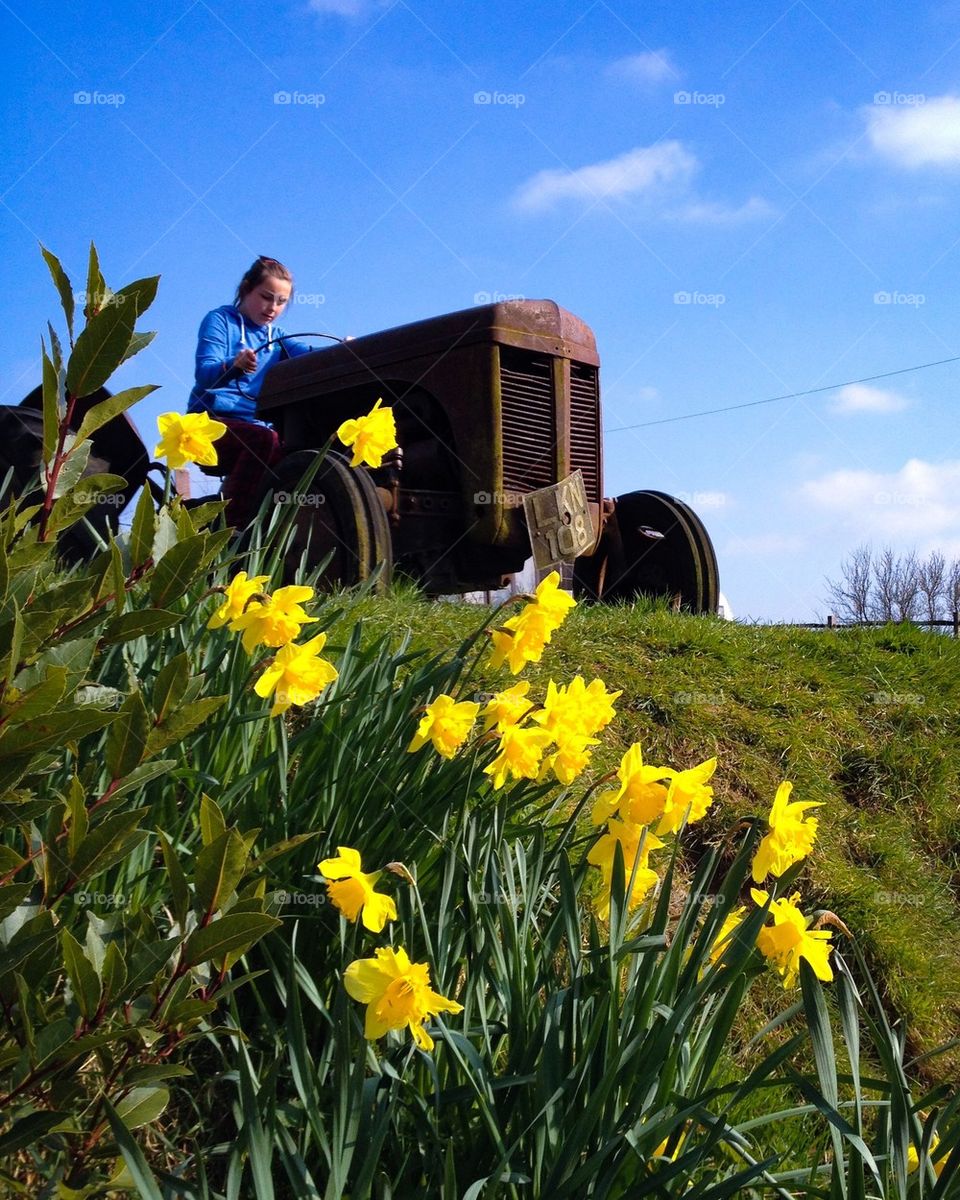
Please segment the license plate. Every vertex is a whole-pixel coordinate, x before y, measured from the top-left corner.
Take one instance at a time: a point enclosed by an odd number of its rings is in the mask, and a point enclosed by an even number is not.
[[[523,501],[526,520],[536,568],[545,568],[563,561],[570,562],[591,549],[595,539],[582,474],[579,469],[558,483],[525,495]]]

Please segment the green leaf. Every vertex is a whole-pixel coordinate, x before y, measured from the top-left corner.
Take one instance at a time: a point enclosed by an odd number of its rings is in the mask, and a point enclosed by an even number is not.
[[[70,780],[68,801],[67,806],[69,814],[69,829],[67,843],[67,852],[70,857],[74,857],[87,833],[89,822],[89,818],[86,808],[86,795],[83,786],[75,774]]]
[[[128,1129],[135,1129],[152,1123],[161,1115],[169,1101],[169,1091],[162,1087],[136,1087],[117,1103],[116,1111],[117,1115]]]
[[[72,285],[59,260],[54,254],[46,249],[41,242],[40,249],[54,282],[57,288],[67,324],[69,339],[72,347],[73,343],[74,301]]]
[[[12,883],[0,886],[0,920],[4,919],[11,913],[16,910],[29,894],[33,887],[33,881],[22,883]]]
[[[118,861],[146,837],[146,832],[137,829],[142,814],[138,812],[124,812],[108,816],[89,831],[77,854],[68,865],[75,885],[106,869]]]
[[[105,1096],[103,1106],[116,1141],[139,1194],[140,1200],[163,1200],[163,1196],[155,1178],[149,1169],[142,1151],[121,1118]]]
[[[161,608],[183,595],[189,588],[202,562],[207,538],[207,534],[196,534],[185,539],[169,550],[155,568],[150,583],[151,603]]]
[[[123,995],[123,991],[127,976],[124,956],[116,942],[111,941],[107,945],[104,955],[102,968],[103,990],[103,999],[108,1003],[116,1003]]]
[[[75,524],[92,508],[102,503],[112,503],[102,498],[121,491],[126,486],[126,481],[122,476],[106,473],[85,475],[66,493],[60,498],[54,507],[47,525],[48,532],[58,532]]]
[[[177,544],[178,534],[176,525],[170,516],[166,508],[162,508],[157,515],[156,529],[151,550],[151,556],[156,566],[171,548]]]
[[[194,872],[195,893],[198,906],[203,913],[209,915],[223,907],[234,895],[237,885],[244,875],[248,857],[248,849],[244,838],[233,828],[222,833],[217,839],[204,847],[197,857]]]
[[[66,1118],[67,1113],[52,1111],[32,1112],[15,1121],[11,1128],[0,1136],[0,1157],[4,1157],[16,1151],[37,1143],[57,1125]]]
[[[67,672],[65,668],[51,667],[47,671],[44,679],[36,685],[22,693],[18,699],[8,706],[4,705],[3,719],[5,723],[26,721],[47,713],[57,705],[65,693],[67,680]]]
[[[156,331],[146,331],[134,333],[121,361],[126,362],[138,353],[153,341],[156,336]]]
[[[77,440],[81,441],[90,437],[97,430],[157,389],[157,385],[144,385],[126,389],[113,395],[90,408],[84,416],[77,433]]]
[[[156,514],[152,495],[148,486],[144,486],[141,490],[135,510],[128,542],[132,566],[136,568],[145,563],[150,556],[152,545],[156,530]]]
[[[184,961],[189,966],[196,966],[202,963],[220,958],[234,950],[243,953],[269,932],[281,924],[278,919],[264,914],[243,913],[236,915],[228,914],[203,928],[195,930],[187,940],[184,949]]]
[[[226,695],[221,696],[208,697],[183,705],[170,714],[167,720],[150,731],[147,742],[148,753],[152,755],[173,744],[181,742],[184,738],[205,721],[212,712],[219,708],[230,698]]]
[[[84,314],[85,318],[88,323],[101,309],[112,294],[106,284],[101,271],[96,247],[91,240],[88,264],[87,285],[85,297]]]
[[[172,843],[162,831],[158,830],[159,840],[170,884],[171,900],[174,916],[181,930],[185,928],[187,916],[190,905],[190,898],[187,880],[180,862]]]
[[[201,835],[204,846],[208,846],[222,836],[226,829],[226,823],[222,810],[216,802],[206,794],[202,794],[200,806],[200,819]]]
[[[138,637],[151,635],[173,627],[183,619],[183,615],[155,608],[148,608],[122,614],[111,619],[105,627],[102,640],[106,644],[128,641]]]
[[[68,929],[64,928],[60,934],[65,966],[75,999],[83,1017],[89,1020],[95,1015],[100,1001],[101,990],[100,982],[93,967],[85,955],[82,946]]]
[[[114,790],[110,799],[115,800],[131,792],[138,791],[149,781],[166,773],[177,765],[177,759],[156,759],[152,761],[144,763],[126,776]]]
[[[132,337],[137,315],[134,305],[108,305],[90,320],[78,337],[67,366],[66,385],[70,396],[83,397],[92,394],[104,385],[122,361]]]
[[[127,697],[116,719],[108,730],[105,751],[105,762],[111,781],[125,777],[139,765],[146,752],[146,742],[150,726],[150,717],[143,700],[141,692],[137,690]]]
[[[79,442],[71,435],[65,442],[65,451],[69,456],[63,463],[58,474],[53,494],[55,499],[62,497],[78,483],[86,469],[91,448],[90,444]],[[49,472],[51,464],[48,459],[47,468]]]
[[[60,417],[61,381],[55,365],[46,352],[46,348],[42,346],[42,411],[43,415],[42,438],[43,463],[51,462],[58,443]]]
[[[175,709],[183,698],[189,678],[190,659],[186,653],[181,653],[166,663],[157,676],[152,693],[152,704],[158,723],[163,721],[170,710]]]
[[[142,316],[152,304],[157,294],[160,276],[154,276],[138,279],[120,289],[110,297],[108,304],[134,304],[137,316]]]
[[[48,748],[62,746],[66,741],[76,739],[104,728],[116,719],[117,713],[108,713],[89,707],[79,707],[55,710],[35,719],[29,728],[16,727],[4,730],[0,738],[0,757],[15,756],[26,753],[37,753]]]

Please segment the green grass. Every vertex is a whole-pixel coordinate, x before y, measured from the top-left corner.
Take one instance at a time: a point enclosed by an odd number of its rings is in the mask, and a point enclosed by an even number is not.
[[[766,814],[780,779],[794,781],[794,799],[822,801],[818,842],[804,875],[804,899],[837,914],[861,939],[883,985],[892,1012],[906,1021],[909,1049],[919,1054],[951,1039],[960,1026],[960,644],[952,638],[898,626],[834,631],[748,626],[675,614],[650,606],[577,608],[554,639],[546,664],[526,671],[540,695],[551,675],[560,682],[579,672],[623,690],[617,717],[595,753],[596,773],[617,768],[620,754],[635,740],[642,742],[645,759],[683,767],[717,755],[716,802],[707,820],[684,835],[687,852],[695,860],[699,844],[722,835],[737,816]],[[367,634],[410,632],[414,647],[430,650],[453,643],[479,626],[486,610],[466,604],[432,603],[402,588],[387,598],[363,597],[346,601],[351,615],[363,616]],[[932,1081],[955,1075],[960,1056],[955,1052],[925,1065]],[[489,678],[491,688],[505,685],[503,672]]]

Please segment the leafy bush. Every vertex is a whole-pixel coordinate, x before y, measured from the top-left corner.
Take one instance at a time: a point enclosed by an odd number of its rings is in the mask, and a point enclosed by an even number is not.
[[[255,692],[272,668],[241,645],[242,613],[267,602],[261,592],[240,593],[238,570],[276,597],[286,551],[282,523],[268,516],[241,561],[218,523],[219,505],[194,510],[141,495],[130,529],[75,567],[58,562],[55,539],[115,483],[82,475],[84,441],[67,433],[77,389],[97,388],[142,340],[129,316],[153,292],[142,280],[115,306],[95,266],[87,293],[98,298],[64,366],[55,340],[44,354],[44,464],[38,504],[10,498],[2,521],[3,691],[0,697],[0,1159],[7,1193],[56,1197],[494,1197],[955,1196],[960,1194],[960,1099],[945,1088],[913,1095],[900,1032],[891,1025],[854,940],[831,913],[804,918],[798,946],[832,934],[832,983],[824,987],[806,956],[789,959],[800,975],[783,1011],[749,1046],[732,1048],[740,1012],[769,958],[783,969],[790,947],[772,934],[803,865],[787,854],[766,898],[746,898],[762,828],[749,820],[710,847],[685,825],[709,804],[709,763],[683,772],[655,767],[633,800],[656,810],[641,825],[611,778],[583,784],[592,738],[613,714],[573,685],[523,696],[512,743],[494,728],[477,732],[473,718],[498,702],[475,692],[474,669],[488,645],[516,671],[543,651],[566,603],[549,589],[489,636],[485,627],[436,656],[412,655],[401,637],[366,638],[347,595],[308,608],[336,666],[315,704]],[[637,837],[594,832],[588,814],[633,825]],[[46,256],[63,298],[73,293],[57,261]],[[537,766],[553,745],[562,756],[543,779]],[[665,822],[670,797],[684,802]]]

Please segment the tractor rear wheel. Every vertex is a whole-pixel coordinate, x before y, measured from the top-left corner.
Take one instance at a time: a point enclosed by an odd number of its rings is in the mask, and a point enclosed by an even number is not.
[[[719,578],[716,556],[707,531],[693,510],[681,500],[657,491],[636,491],[616,498],[614,512],[608,519],[595,554],[575,561],[574,590],[578,597],[606,602],[631,601],[638,597],[666,597],[678,607],[693,613],[716,613],[719,601]]]

